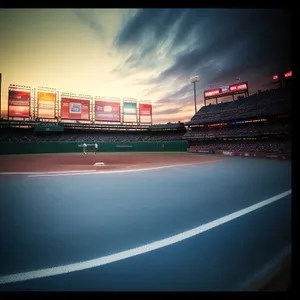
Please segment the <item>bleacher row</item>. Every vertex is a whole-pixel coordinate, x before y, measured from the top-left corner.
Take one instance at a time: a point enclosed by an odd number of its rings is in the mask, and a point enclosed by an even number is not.
[[[237,141],[228,142],[228,143],[224,142],[220,143],[221,142],[211,142],[208,144],[199,142],[194,144],[189,147],[192,148],[196,148],[202,150],[218,150],[236,152],[254,152],[277,153],[285,153],[283,154],[291,153],[291,144],[290,140],[283,140],[279,141],[245,141],[241,142]]]
[[[267,124],[255,124],[240,126],[235,126],[220,128],[216,128],[195,130],[191,130],[187,131],[183,137],[184,139],[197,138],[214,138],[218,137],[239,136],[250,136],[265,135],[275,133],[284,133],[289,132],[291,127],[289,123]]]
[[[289,133],[291,128],[290,122],[282,122],[275,124],[258,124],[258,123],[242,125],[242,126],[235,125],[230,127],[216,128],[209,128],[194,130],[188,130],[185,134],[181,132],[159,132],[151,134],[148,132],[138,132],[130,133],[126,132],[112,133],[103,132],[93,133],[69,133],[45,135],[36,135],[31,132],[21,133],[23,132],[5,133],[1,133],[0,137],[0,141],[29,141],[27,142],[36,141],[58,141],[99,142],[118,142],[141,141],[171,141],[184,139],[203,138],[237,137],[242,136],[255,136],[272,134]]]
[[[193,124],[201,122],[225,121],[230,119],[247,118],[258,116],[279,114],[283,112],[291,112],[291,93],[290,89],[272,89],[257,93],[245,98],[241,98],[234,101],[221,103],[217,104],[211,104],[203,107],[194,115],[189,123]]]

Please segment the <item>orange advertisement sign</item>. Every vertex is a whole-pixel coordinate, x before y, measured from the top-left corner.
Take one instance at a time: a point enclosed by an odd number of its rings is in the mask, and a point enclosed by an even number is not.
[[[39,91],[38,94],[38,117],[41,118],[55,118],[55,111],[56,99],[56,95],[55,93],[43,92]]]

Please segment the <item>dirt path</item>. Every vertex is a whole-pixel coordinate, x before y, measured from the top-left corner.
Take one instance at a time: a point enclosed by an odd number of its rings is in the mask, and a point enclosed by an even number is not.
[[[85,155],[81,154],[75,155],[59,155],[27,156],[22,156],[0,157],[0,173],[13,172],[43,172],[76,171],[83,171],[99,170],[103,171],[120,170],[128,170],[148,168],[152,168],[175,165],[182,165],[206,162],[210,162],[222,159],[223,158],[202,155],[180,154],[130,154],[132,155],[118,153],[112,154],[99,153],[95,155],[91,154]],[[104,166],[94,166],[94,163],[104,162]]]

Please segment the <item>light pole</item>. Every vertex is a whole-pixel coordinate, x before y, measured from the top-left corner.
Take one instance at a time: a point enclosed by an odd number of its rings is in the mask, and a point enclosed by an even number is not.
[[[196,97],[196,82],[199,82],[200,79],[199,76],[192,76],[194,77],[190,77],[190,82],[193,83],[194,89],[194,99],[195,111],[195,115],[197,112]]]

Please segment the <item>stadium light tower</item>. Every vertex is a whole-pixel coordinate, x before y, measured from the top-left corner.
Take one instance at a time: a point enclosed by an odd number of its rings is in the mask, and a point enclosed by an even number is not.
[[[197,113],[196,98],[196,82],[199,82],[200,80],[199,76],[192,76],[194,77],[190,77],[190,82],[193,83],[194,89],[194,98],[195,110],[195,114]]]

